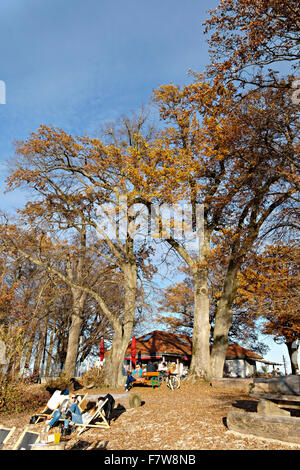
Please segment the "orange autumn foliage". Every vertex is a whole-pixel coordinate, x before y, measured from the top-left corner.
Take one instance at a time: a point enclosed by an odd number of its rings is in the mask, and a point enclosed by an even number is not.
[[[253,255],[246,267],[242,271],[240,275],[240,285],[236,301],[242,305],[246,305],[250,315],[261,316],[265,319],[263,333],[274,335],[275,339],[290,343],[300,337],[300,312],[299,303],[300,281],[299,269],[300,257],[300,248],[296,245],[285,245],[277,242],[277,244],[267,247],[262,254]]]

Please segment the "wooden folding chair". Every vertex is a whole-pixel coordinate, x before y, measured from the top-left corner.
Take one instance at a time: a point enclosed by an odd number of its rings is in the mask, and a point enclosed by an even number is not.
[[[36,443],[39,439],[40,437],[40,433],[34,432],[28,430],[28,426],[25,426],[23,432],[22,432],[13,448],[13,450],[31,450],[31,445]]]
[[[36,424],[41,420],[44,418],[51,418],[56,410],[61,406],[62,402],[59,402],[55,408],[53,409],[49,408],[48,405],[48,404],[54,396],[57,391],[55,391],[52,395],[51,397],[44,408],[41,412],[34,415],[39,417],[35,423]],[[68,399],[68,395],[63,395],[62,398],[67,399]]]
[[[35,422],[36,425],[38,423],[45,418],[51,418],[55,410],[51,410],[46,406],[42,411],[41,413],[36,413],[38,414],[34,415],[38,417],[36,421]]]
[[[75,425],[82,428],[79,432],[78,435],[79,435],[84,432],[87,428],[109,428],[110,426],[105,416],[104,407],[108,400],[108,398],[107,398],[103,401],[98,403],[96,410],[92,413],[90,411],[90,415],[88,419],[85,423],[81,424],[76,423]],[[100,424],[95,422],[99,420],[101,420]]]
[[[10,438],[11,436],[14,432],[16,428],[17,427],[8,428],[1,425],[0,426],[0,449],[5,445]]]
[[[76,395],[78,400],[78,406],[80,410],[81,414],[82,412],[83,414],[85,407],[84,401],[88,394],[87,393],[85,394],[78,394]],[[58,421],[60,422],[64,422],[65,418],[61,417]],[[59,408],[58,406],[57,410]],[[55,409],[53,412],[54,413]]]
[[[78,394],[76,395],[78,400],[78,405],[80,409],[81,412],[84,412],[85,406],[86,405],[84,401],[86,398],[88,394],[89,393],[84,393],[86,394]]]

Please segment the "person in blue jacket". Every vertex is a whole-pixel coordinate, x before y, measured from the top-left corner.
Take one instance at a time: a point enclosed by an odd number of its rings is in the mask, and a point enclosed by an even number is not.
[[[141,378],[143,371],[143,369],[139,366],[141,365],[137,365],[135,370],[132,372],[128,371],[127,374],[127,379],[125,387],[125,391],[128,392],[131,387],[131,383],[137,381]]]

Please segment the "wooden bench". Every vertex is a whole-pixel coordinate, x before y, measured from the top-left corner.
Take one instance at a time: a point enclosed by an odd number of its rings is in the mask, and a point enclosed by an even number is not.
[[[296,409],[300,409],[300,396],[289,395],[275,394],[254,393],[250,393],[249,396],[255,398],[259,399],[263,399],[271,401],[277,404],[279,407]]]
[[[284,376],[279,378],[259,379],[254,379],[253,384],[250,385],[249,394],[250,397],[269,400],[275,403],[280,407],[285,407],[299,409],[300,407],[300,376]]]
[[[151,385],[153,390],[155,386],[160,387],[160,382],[159,378],[160,374],[159,372],[143,372],[141,377],[136,380],[136,381],[131,383],[131,386],[138,385],[138,384],[147,385]]]
[[[257,405],[257,412],[234,411],[230,410],[227,416],[227,425],[230,430],[243,434],[256,436],[269,439],[269,438],[292,443],[300,444],[300,418],[296,416],[291,416],[291,409],[299,410],[300,406],[300,376],[285,376],[277,378],[254,379],[252,384],[250,384],[249,396],[260,400]]]

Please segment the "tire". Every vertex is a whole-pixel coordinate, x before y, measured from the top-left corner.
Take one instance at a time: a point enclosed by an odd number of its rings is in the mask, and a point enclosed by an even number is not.
[[[170,379],[170,383],[171,387],[169,387],[173,390],[180,388],[180,381],[176,376],[172,376]]]

